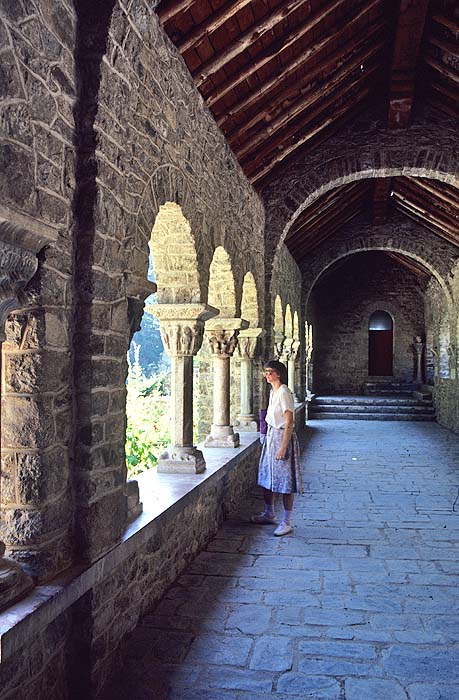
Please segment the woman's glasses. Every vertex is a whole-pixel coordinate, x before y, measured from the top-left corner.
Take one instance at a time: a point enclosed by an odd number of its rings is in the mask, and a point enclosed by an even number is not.
[[[263,373],[265,375],[270,375],[276,373],[275,370],[264,370]]]

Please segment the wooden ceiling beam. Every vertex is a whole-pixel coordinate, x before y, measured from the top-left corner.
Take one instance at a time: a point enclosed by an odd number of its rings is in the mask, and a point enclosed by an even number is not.
[[[434,194],[429,193],[429,194],[414,182],[404,178],[400,178],[395,184],[394,190],[410,194],[416,201],[420,202],[421,206],[425,203],[426,205],[442,214],[446,217],[451,219],[455,226],[459,226],[459,209],[456,204],[455,206],[446,205],[445,202]]]
[[[255,158],[250,151],[241,161],[243,168],[251,164],[249,172],[253,173],[273,151],[282,150],[282,155],[279,160],[295,150],[300,145],[305,143],[326,127],[336,122],[338,118],[349,112],[349,100],[353,100],[353,105],[367,97],[373,89],[373,85],[369,84],[369,80],[380,67],[376,66],[366,73],[365,81],[361,78],[354,80],[345,88],[341,88],[334,94],[325,98],[321,95],[314,95],[314,103],[310,104],[311,100],[305,101],[302,114],[305,118],[301,124],[296,118],[290,125],[286,118],[282,117],[282,132],[277,138],[271,138],[281,127],[278,122],[274,131],[265,136],[266,142],[262,147],[254,146],[257,154]],[[315,103],[317,106],[313,109],[305,109]],[[306,133],[303,132],[309,125],[311,130]],[[295,144],[288,145],[293,139]],[[357,93],[355,88],[361,88]],[[337,101],[341,107],[336,106]],[[315,122],[318,126],[312,126]],[[235,153],[239,158],[239,152]]]
[[[457,84],[459,84],[459,74],[455,72],[439,61],[429,55],[425,55],[423,58],[424,62],[435,70],[443,76]]]
[[[181,39],[176,44],[180,52],[183,53],[192,48],[196,48],[205,38],[207,38],[216,31],[241,10],[252,3],[253,0],[231,0],[227,4],[223,5],[219,10],[215,11],[206,19],[198,25],[197,25]]]
[[[417,223],[424,226],[445,240],[454,245],[459,247],[459,238],[455,235],[425,216],[421,216],[416,211],[411,208],[407,202],[397,199],[396,202],[399,210]]]
[[[391,71],[388,122],[390,128],[405,128],[409,126],[411,119],[411,112],[414,99],[416,67],[425,23],[429,0],[400,0],[400,7],[397,22]]]
[[[459,213],[459,190],[457,190],[457,196],[455,196],[455,192],[450,192],[445,189],[446,182],[438,181],[434,185],[429,179],[420,177],[416,178],[408,176],[401,179],[409,182],[414,186],[430,193],[437,199],[439,199],[451,206]]]
[[[165,24],[178,15],[190,9],[196,0],[163,0],[156,9],[156,12],[162,24]]]
[[[310,240],[310,244],[302,250],[302,256],[294,257],[301,270],[301,265],[305,262],[308,256],[311,252],[325,241],[330,238],[341,229],[350,221],[356,217],[360,212],[360,210],[356,210],[347,214],[347,215],[343,217],[341,221],[327,229],[322,230],[317,236]]]
[[[299,218],[297,227],[294,223],[290,230],[286,240],[292,235],[293,236],[304,231],[321,225],[323,220],[326,220],[329,215],[330,211],[337,208],[341,211],[345,209],[347,205],[356,200],[364,198],[369,188],[368,185],[362,186],[362,181],[348,185],[344,185],[345,191],[336,194],[336,190],[332,190],[335,196],[325,203],[322,197],[305,210],[305,212]]]
[[[256,41],[262,38],[265,34],[273,29],[303,5],[310,10],[310,3],[305,0],[290,0],[288,3],[283,2],[281,7],[277,7],[268,15],[237,37],[224,49],[218,52],[195,70],[192,74],[196,84],[199,87],[214,74],[244,52]]]
[[[451,223],[447,218],[446,220],[435,213],[427,209],[419,199],[410,192],[407,193],[399,190],[394,190],[394,197],[397,202],[402,202],[413,211],[416,212],[419,217],[433,223],[456,237],[456,239],[459,243],[459,229],[453,220]]]
[[[433,15],[432,20],[448,30],[454,37],[455,39],[459,39],[459,20],[455,21],[448,17],[443,15]]]
[[[390,195],[392,182],[392,178],[388,177],[389,178],[375,178],[374,185],[372,203],[372,223],[375,225],[380,225],[386,222],[389,209]]]
[[[270,135],[282,127],[282,123],[293,119],[304,110],[309,108],[331,91],[354,72],[358,70],[361,76],[361,66],[365,66],[384,46],[384,40],[378,42],[352,58],[349,62],[344,64],[330,79],[325,85],[313,88],[308,84],[309,90],[301,86],[294,85],[289,87],[276,97],[274,104],[264,111],[257,111],[257,113],[234,132],[225,136],[231,145],[241,139],[247,139],[239,148],[235,146],[236,151],[242,158],[247,149],[251,151],[251,147],[245,148],[249,142],[262,142],[266,137],[266,132]],[[250,139],[246,138],[252,128],[261,121],[265,122],[265,126],[261,125],[255,136]],[[298,96],[299,87],[299,96],[287,109],[285,104],[293,95]],[[308,80],[309,75],[305,75]]]
[[[361,109],[361,103],[367,99],[371,91],[369,86],[357,96],[361,99],[354,99],[351,110],[347,104],[336,112],[330,117],[324,120],[289,146],[283,145],[281,139],[273,146],[279,150],[277,154],[272,154],[268,162],[266,162],[267,158],[265,155],[261,163],[258,157],[253,167],[249,169],[249,164],[246,165],[245,171],[249,180],[254,184],[265,178],[274,168],[286,158],[290,156],[299,148],[312,139],[317,136],[328,127],[334,125],[336,126],[340,118],[346,115],[350,119],[360,113]],[[278,149],[282,144],[282,149]]]
[[[364,200],[364,193],[360,192],[348,200],[345,205],[340,206],[340,202],[336,201],[332,211],[327,213],[322,219],[313,224],[309,225],[305,228],[300,227],[295,230],[293,238],[287,238],[286,243],[291,251],[296,250],[302,247],[302,242],[308,238],[317,231],[326,230],[336,223],[339,223],[350,212],[362,211]]]
[[[318,54],[327,49],[330,44],[336,41],[341,45],[342,38],[354,24],[361,20],[365,15],[380,4],[380,0],[373,0],[339,30],[331,33],[308,48],[299,55],[295,52],[292,60],[289,61],[277,75],[264,81],[260,86],[232,105],[217,121],[220,126],[238,112],[253,106],[262,98],[266,99],[270,92],[300,69],[307,71],[308,63],[316,61]],[[266,63],[272,60],[276,56],[271,53],[265,53],[266,59],[262,65],[256,60],[228,81],[218,87],[214,93],[205,101],[210,108],[231,91],[253,75]],[[385,23],[381,22],[370,30],[370,36],[365,36],[359,43],[354,37],[343,46],[340,56],[333,56],[326,65],[334,61],[335,65],[340,60],[353,51],[356,46],[372,37],[385,27]],[[307,23],[298,29],[298,34],[294,36],[295,42],[310,30],[311,22]],[[315,75],[327,69],[322,64],[308,72],[307,76],[311,82]],[[287,48],[288,41],[280,45],[279,54]]]
[[[426,277],[432,274],[418,262],[410,258],[408,258],[402,254],[391,251],[383,251],[386,255],[395,260],[410,270],[415,274],[421,277]]]

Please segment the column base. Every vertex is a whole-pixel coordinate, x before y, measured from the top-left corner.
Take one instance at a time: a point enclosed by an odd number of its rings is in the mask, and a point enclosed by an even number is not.
[[[239,416],[236,422],[235,421],[235,426],[242,432],[258,432],[259,428],[258,424],[253,415],[252,416]]]
[[[204,447],[208,448],[212,447],[240,447],[239,433],[234,433],[233,426],[220,426],[212,425],[210,435],[207,436],[204,443]]]
[[[199,474],[205,471],[206,467],[205,461],[202,452],[194,447],[180,447],[170,446],[167,451],[162,454],[159,459],[157,465],[158,472],[165,473]]]
[[[3,557],[4,545],[0,542],[0,610],[9,607],[27,595],[34,586],[33,580],[23,571],[20,565],[13,560],[9,559]]]

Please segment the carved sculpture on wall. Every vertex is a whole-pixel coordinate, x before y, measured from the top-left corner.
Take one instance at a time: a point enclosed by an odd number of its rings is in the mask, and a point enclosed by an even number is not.
[[[29,219],[23,215],[7,211],[0,205],[0,354],[2,344],[5,339],[5,322],[10,313],[21,306],[25,301],[24,289],[37,270],[38,266],[37,254],[45,245],[53,242],[57,236],[56,232],[45,225]],[[32,579],[26,575],[19,564],[13,560],[4,557],[6,549],[4,543],[0,541],[0,609],[10,606],[29,592],[34,586]],[[1,419],[0,421],[0,438],[1,436]]]

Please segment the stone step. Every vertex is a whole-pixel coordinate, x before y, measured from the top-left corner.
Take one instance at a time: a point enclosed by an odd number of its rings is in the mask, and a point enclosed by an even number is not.
[[[391,414],[387,413],[376,413],[368,411],[362,412],[358,412],[358,411],[346,413],[334,412],[319,412],[311,411],[309,417],[312,419],[329,419],[352,420],[368,420],[391,421],[435,421],[435,414],[423,414],[409,413],[411,414],[395,413]]]
[[[375,405],[367,406],[360,404],[347,405],[331,404],[314,404],[311,409],[317,413],[327,412],[346,413],[358,412],[360,413],[368,411],[374,413],[378,413],[382,414],[386,413],[391,414],[396,413],[411,414],[409,413],[417,414],[421,413],[434,414],[434,408],[430,405]]]
[[[373,406],[397,406],[401,405],[406,406],[427,406],[432,405],[431,397],[422,398],[397,396],[382,397],[378,396],[371,397],[367,396],[318,396],[312,401],[312,406],[323,405],[334,405],[338,406],[345,405],[354,406],[352,405]]]

